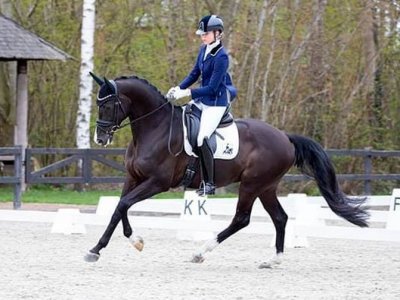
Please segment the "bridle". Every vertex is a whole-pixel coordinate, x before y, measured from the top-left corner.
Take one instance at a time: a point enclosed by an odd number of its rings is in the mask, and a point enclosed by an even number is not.
[[[113,134],[118,130],[122,128],[137,122],[153,114],[165,106],[171,103],[171,116],[169,132],[168,145],[168,149],[169,153],[175,157],[182,153],[183,149],[183,142],[180,150],[176,153],[172,153],[171,147],[172,131],[172,125],[174,113],[174,104],[171,102],[175,99],[170,98],[164,103],[155,109],[143,115],[124,124],[120,125],[117,122],[117,114],[120,109],[125,116],[126,112],[118,95],[116,83],[112,80],[110,80],[115,89],[116,93],[112,94],[106,96],[101,98],[98,95],[97,98],[96,103],[98,107],[103,107],[108,101],[114,101],[114,105],[113,120],[111,121],[104,120],[98,119],[96,122],[97,127],[102,131],[109,135]]]
[[[114,101],[114,105],[113,120],[111,121],[99,119],[96,122],[96,124],[99,129],[107,134],[112,134],[122,127],[120,125],[116,123],[118,110],[121,110],[124,115],[125,111],[119,98],[117,94],[111,94],[101,98],[98,96],[96,101],[97,105],[99,108],[103,106],[108,102],[110,101]]]

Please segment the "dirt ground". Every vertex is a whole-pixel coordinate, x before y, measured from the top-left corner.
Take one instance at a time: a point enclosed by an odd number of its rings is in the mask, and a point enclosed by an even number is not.
[[[310,248],[287,249],[283,263],[275,269],[258,269],[258,265],[273,255],[274,249],[269,247],[271,236],[238,233],[223,243],[207,256],[204,264],[194,264],[189,262],[193,251],[200,246],[201,242],[176,240],[174,230],[142,229],[136,233],[144,237],[145,245],[143,252],[138,252],[131,246],[118,227],[108,247],[103,250],[99,262],[89,264],[82,259],[86,251],[95,245],[104,230],[104,226],[87,226],[87,235],[50,234],[51,223],[8,222],[2,221],[0,225],[0,299],[222,299],[400,299],[400,243],[322,239],[310,239]]]

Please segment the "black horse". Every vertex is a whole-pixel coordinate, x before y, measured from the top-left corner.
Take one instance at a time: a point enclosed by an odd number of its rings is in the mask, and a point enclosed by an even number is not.
[[[180,185],[190,158],[183,150],[182,108],[171,103],[152,85],[145,80],[137,77],[121,77],[114,80],[101,79],[91,74],[100,86],[97,102],[99,111],[95,139],[96,143],[106,146],[112,139],[114,133],[128,117],[133,137],[126,151],[125,162],[127,173],[120,200],[104,233],[96,246],[89,251],[85,257],[85,261],[97,261],[100,255],[100,250],[106,247],[118,223],[122,220],[124,235],[141,251],[144,241],[139,237],[134,236],[128,218],[128,209],[136,203]],[[362,227],[367,226],[368,213],[362,205],[366,198],[349,198],[339,188],[334,169],[326,153],[318,143],[307,137],[287,134],[263,122],[252,119],[237,119],[236,123],[239,131],[240,144],[238,156],[231,160],[216,160],[215,165],[216,174],[215,183],[219,187],[235,182],[240,182],[237,208],[231,224],[214,239],[206,243],[193,256],[192,262],[203,262],[205,253],[212,250],[220,243],[249,224],[253,204],[257,196],[273,221],[276,231],[276,254],[268,261],[259,267],[269,267],[280,262],[284,249],[285,228],[288,217],[279,202],[276,194],[277,186],[286,172],[295,164],[303,173],[313,177],[332,211],[352,223]],[[189,187],[196,188],[200,185],[200,177],[197,173]]]

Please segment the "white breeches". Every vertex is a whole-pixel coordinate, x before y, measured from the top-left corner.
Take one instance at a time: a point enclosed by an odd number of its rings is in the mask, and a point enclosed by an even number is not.
[[[201,116],[199,133],[197,139],[197,143],[199,147],[203,145],[204,138],[209,138],[216,129],[226,109],[226,106],[209,106],[199,102],[190,101],[193,103],[203,112]]]

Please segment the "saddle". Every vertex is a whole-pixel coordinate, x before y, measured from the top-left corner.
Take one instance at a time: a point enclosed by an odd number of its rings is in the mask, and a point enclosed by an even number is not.
[[[197,138],[200,127],[200,122],[202,111],[194,104],[190,103],[184,107],[183,111],[184,143],[185,152],[189,155],[190,159],[181,183],[185,189],[190,185],[198,168],[198,161],[197,157],[199,154],[199,149],[197,145]],[[218,159],[229,160],[235,158],[239,150],[239,140],[238,129],[231,113],[230,112],[230,104],[226,110],[215,132],[210,137],[209,142],[215,158]]]
[[[189,104],[184,107],[184,120],[187,131],[188,141],[196,155],[198,155],[198,151],[197,138],[199,132],[200,126],[200,121],[202,112],[197,106],[192,103]],[[231,113],[230,114],[231,107],[229,104],[217,128],[223,128],[228,126],[233,123],[234,119]],[[223,141],[225,138],[218,134],[218,132],[214,132],[211,136],[209,140],[210,145],[214,154],[217,148],[216,136],[218,135]]]

